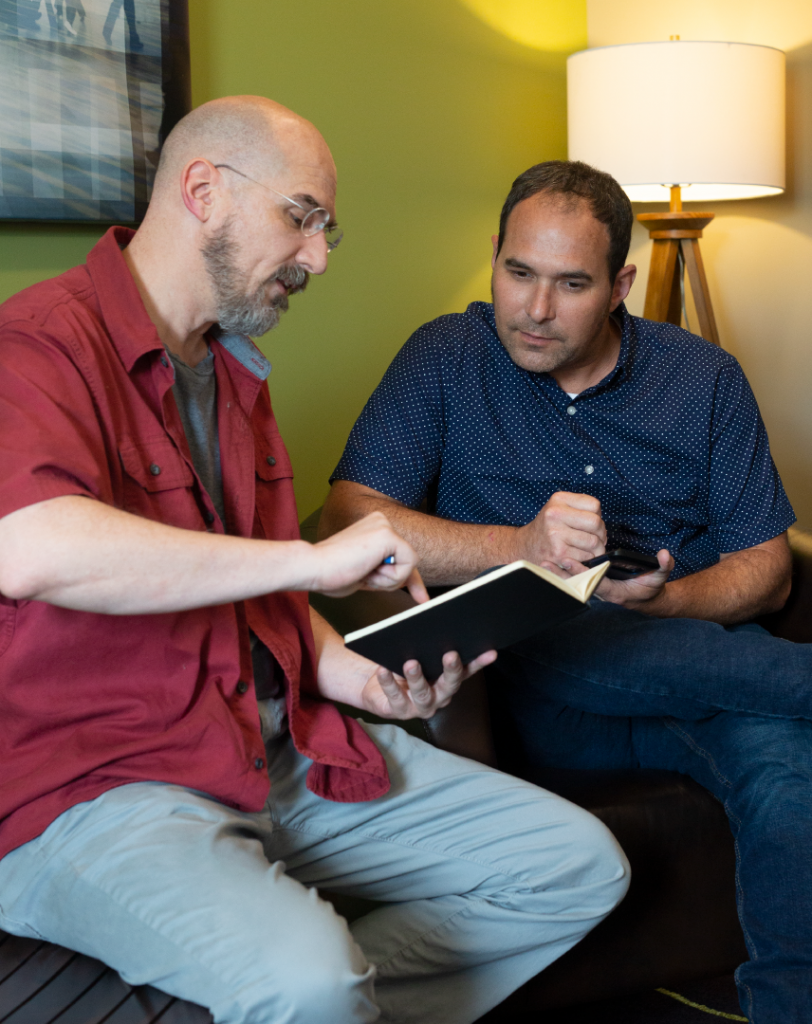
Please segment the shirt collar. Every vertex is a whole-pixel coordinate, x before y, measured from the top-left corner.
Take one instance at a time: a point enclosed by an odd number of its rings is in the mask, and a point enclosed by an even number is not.
[[[136,233],[126,227],[111,227],[88,255],[87,267],[95,288],[104,321],[113,344],[129,374],[141,356],[155,351],[164,352],[164,347],[148,314],[123,255],[123,251]],[[230,355],[260,380],[266,380],[271,371],[271,365],[247,335],[225,334],[216,325],[210,332]]]
[[[89,253],[87,260],[88,271],[93,282],[101,311],[110,338],[128,372],[131,372],[137,360],[147,353],[158,350],[162,353],[164,348],[155,328],[147,313],[140,295],[122,253],[135,234],[131,228],[111,227]]]
[[[591,395],[604,390],[614,384],[619,384],[628,377],[632,359],[632,320],[622,302],[610,316],[620,329],[621,333],[621,345],[617,361],[614,368],[598,383],[584,390],[580,395]]]
[[[260,380],[266,380],[273,367],[249,337],[242,334],[231,334],[223,332],[219,325],[215,325],[209,332],[241,365]]]
[[[628,376],[633,360],[633,319],[622,301],[610,316],[617,324],[621,332],[621,345],[615,368],[602,380],[580,394],[590,394]],[[483,315],[501,350],[510,359],[509,355],[499,339],[496,329],[494,311],[492,303],[471,303],[468,310],[476,315]],[[547,373],[537,374],[522,370],[532,378],[549,382],[567,398],[566,394]]]
[[[621,346],[615,369],[607,378],[607,383],[619,370],[624,374],[632,359],[632,318],[622,301],[615,311],[611,314],[611,318],[617,323],[621,331]]]

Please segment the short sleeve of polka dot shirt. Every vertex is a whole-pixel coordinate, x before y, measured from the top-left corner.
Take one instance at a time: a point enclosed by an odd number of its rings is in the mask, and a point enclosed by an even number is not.
[[[721,349],[677,327],[630,316],[622,306],[615,315],[622,329],[621,353],[614,372],[572,400],[550,376],[523,371],[513,363],[496,334],[492,305],[477,301],[463,313],[442,317],[418,329],[397,355],[357,421],[332,478],[358,482],[415,508],[428,496],[432,512],[446,519],[482,524],[525,525],[556,491],[587,493],[600,499],[611,547],[622,546],[653,553],[665,546],[675,557],[674,579],[716,563],[720,553],[742,550],[777,536],[796,520],[770,455],[768,439],[752,391],[736,359]]]

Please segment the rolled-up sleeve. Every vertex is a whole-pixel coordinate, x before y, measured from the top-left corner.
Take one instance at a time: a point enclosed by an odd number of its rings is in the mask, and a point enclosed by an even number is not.
[[[750,386],[738,364],[729,364],[720,371],[715,394],[710,453],[710,533],[719,551],[730,552],[742,550],[767,541],[785,531],[796,519],[771,456],[767,434]]]

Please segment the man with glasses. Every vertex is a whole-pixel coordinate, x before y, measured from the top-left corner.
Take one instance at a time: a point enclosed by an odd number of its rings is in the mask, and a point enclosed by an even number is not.
[[[239,96],[206,104],[181,121],[165,144],[147,217],[137,232],[111,228],[82,266],[13,297],[0,311],[0,716],[0,928],[65,945],[105,960],[133,984],[148,983],[209,1008],[216,1022],[250,1022],[473,1021],[580,939],[623,898],[628,865],[609,833],[589,814],[531,785],[434,749],[392,725],[366,725],[340,713],[333,700],[395,720],[431,716],[493,652],[464,667],[453,651],[433,688],[412,661],[398,677],[345,650],[340,637],[308,607],[307,590],[331,594],[405,586],[425,600],[413,550],[376,514],[316,546],[299,540],[289,461],[272,413],[267,386],[270,365],[248,337],[271,329],[310,274],[322,274],[339,239],[334,219],[335,167],[316,128],[270,100]],[[316,892],[317,888],[378,900],[379,908],[348,926]]]

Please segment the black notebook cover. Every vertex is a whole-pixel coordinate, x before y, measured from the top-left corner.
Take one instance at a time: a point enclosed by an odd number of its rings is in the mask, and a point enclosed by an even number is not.
[[[345,643],[348,648],[401,675],[404,662],[413,658],[420,661],[427,679],[434,680],[443,672],[442,655],[455,649],[466,664],[487,650],[504,648],[579,614],[605,572],[607,563],[569,581],[550,582],[551,574],[527,562],[519,561],[500,568],[429,601],[376,624],[346,635]],[[582,591],[582,596],[573,596],[569,589]]]

